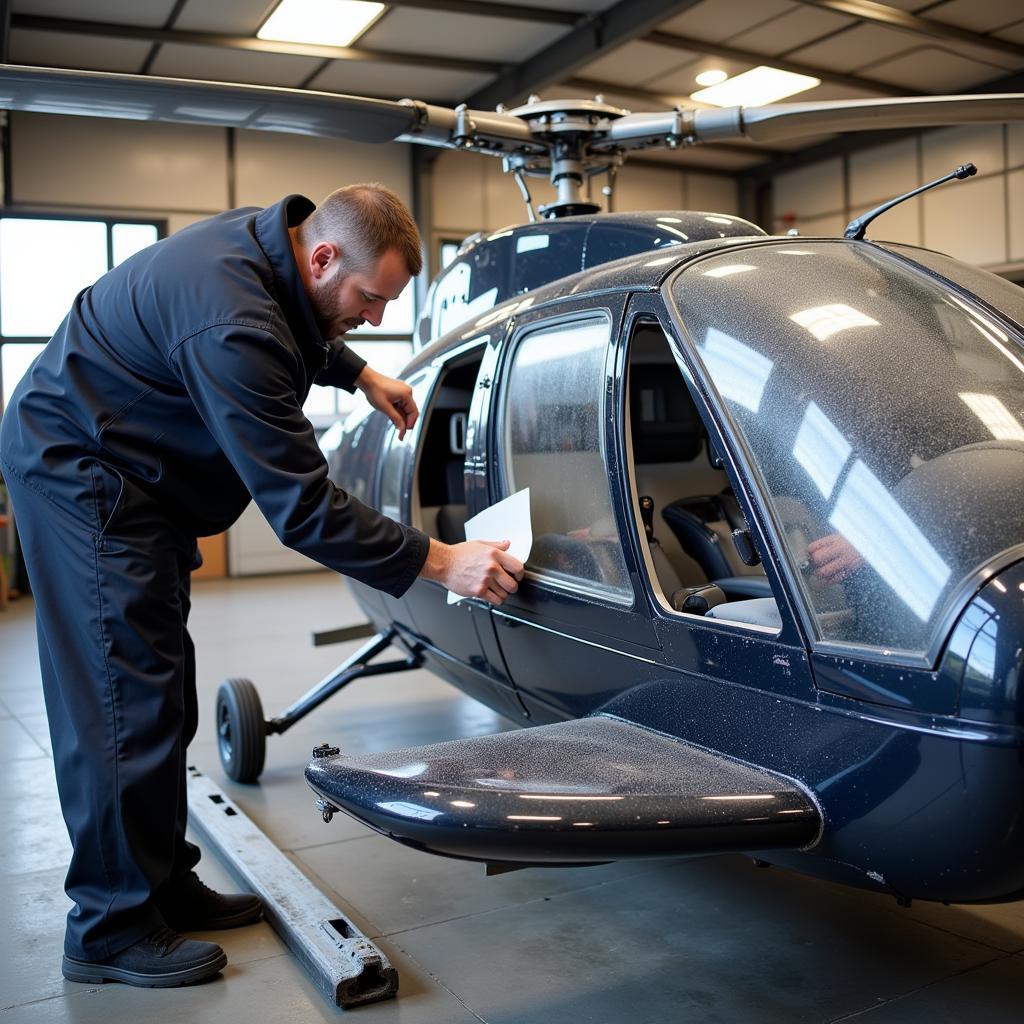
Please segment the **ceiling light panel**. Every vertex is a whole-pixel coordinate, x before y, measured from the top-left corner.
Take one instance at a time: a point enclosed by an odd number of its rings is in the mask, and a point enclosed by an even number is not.
[[[258,38],[266,40],[345,47],[350,45],[378,19],[386,5],[365,0],[282,0],[257,33]]]
[[[820,84],[820,79],[764,66],[759,66],[716,85],[691,93],[692,100],[723,107],[765,105],[808,90]]]
[[[696,83],[704,87],[709,87],[720,84],[728,79],[729,75],[726,71],[719,69],[709,69],[696,75]]]

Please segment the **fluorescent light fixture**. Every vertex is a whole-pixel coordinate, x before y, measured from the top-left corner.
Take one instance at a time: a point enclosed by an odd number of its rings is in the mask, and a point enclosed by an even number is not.
[[[825,499],[829,498],[853,448],[815,402],[810,402],[798,431],[792,454],[806,471]]]
[[[385,4],[361,0],[282,0],[257,32],[257,37],[264,40],[344,47],[351,45],[384,12]]]
[[[620,801],[624,799],[624,796],[618,795],[595,795],[591,794],[583,795],[534,794],[519,794],[519,799],[530,800],[559,801]]]
[[[878,321],[845,304],[830,304],[809,308],[793,314],[788,318],[805,328],[819,340],[824,340],[841,331],[860,326],[878,326]]]
[[[388,801],[378,803],[377,806],[383,810],[399,815],[405,818],[432,821],[443,813],[439,810],[422,806],[411,801]]]
[[[1024,427],[999,399],[995,395],[980,393],[960,393],[959,396],[983,423],[997,440],[1024,440]]]
[[[1009,341],[1008,336],[993,323],[979,314],[969,306],[953,295],[947,296],[970,315],[972,325],[1022,372],[1024,372],[1024,364],[1004,343]]]
[[[403,778],[414,778],[426,772],[428,765],[424,762],[413,762],[391,769],[380,769],[375,771],[375,773],[390,777]]]
[[[703,272],[703,276],[710,276],[716,278],[729,276],[740,273],[756,270],[756,266],[741,264],[728,264],[723,266],[718,267]]]
[[[820,79],[764,66],[759,66],[720,83],[693,93],[691,99],[701,102],[722,107],[764,105],[813,88],[820,84]]]
[[[546,234],[520,236],[517,240],[516,249],[516,254],[548,248],[550,243],[550,236]]]
[[[706,87],[714,86],[726,81],[728,78],[728,73],[720,69],[711,69],[702,72],[697,75],[695,79],[696,83],[701,86]]]
[[[715,328],[709,328],[704,342],[698,347],[711,379],[724,399],[738,404],[754,413],[758,412],[765,387],[773,368],[773,362],[736,339]]]
[[[928,620],[951,574],[951,569],[912,520],[886,488],[860,459],[852,467],[840,492],[829,522],[875,570],[901,601],[924,623]]]

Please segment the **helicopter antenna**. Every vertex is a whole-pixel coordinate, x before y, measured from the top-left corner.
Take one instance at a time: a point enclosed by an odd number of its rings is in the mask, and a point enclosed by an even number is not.
[[[923,192],[952,179],[964,179],[978,173],[975,164],[968,163],[958,167],[948,174],[889,201],[875,208],[850,222],[844,233],[844,238],[852,240],[863,240],[868,226],[875,218],[898,204]]]

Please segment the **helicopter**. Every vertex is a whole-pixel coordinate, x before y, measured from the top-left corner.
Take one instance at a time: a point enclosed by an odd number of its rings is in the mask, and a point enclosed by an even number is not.
[[[411,848],[486,863],[489,870],[592,864],[617,859],[732,852],[906,900],[999,901],[1024,894],[1021,701],[1024,553],[1017,502],[1024,475],[1024,299],[1013,285],[934,251],[866,240],[866,226],[891,203],[852,222],[843,239],[772,236],[739,217],[683,211],[601,215],[583,193],[589,178],[614,172],[632,151],[743,137],[763,142],[817,132],[1020,119],[1024,97],[1018,94],[785,104],[770,107],[633,113],[596,100],[539,101],[490,112],[269,88],[0,66],[0,108],[207,123],[377,141],[397,139],[500,157],[530,204],[527,177],[549,177],[557,197],[526,224],[468,240],[431,289],[419,334],[426,345],[403,370],[423,415],[403,443],[382,413],[359,410],[330,458],[334,482],[384,512],[445,541],[463,540],[467,519],[529,487],[533,541],[522,586],[499,609],[473,597],[451,605],[442,587],[420,579],[400,599],[351,583],[368,623],[330,638],[367,640],[351,658],[278,717],[265,721],[256,688],[244,679],[222,685],[216,711],[222,763],[230,778],[252,782],[262,770],[266,736],[282,732],[356,678],[425,667],[524,727],[517,731],[359,757],[317,746],[305,774],[325,821],[341,810]],[[915,192],[973,172],[967,165]]]

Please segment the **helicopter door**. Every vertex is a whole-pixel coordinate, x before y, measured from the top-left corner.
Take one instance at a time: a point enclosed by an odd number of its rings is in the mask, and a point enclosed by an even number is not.
[[[621,381],[616,422],[622,426],[620,461],[630,494],[629,534],[643,556],[642,580],[648,592],[665,668],[683,673],[806,698],[814,693],[804,642],[753,505],[731,465],[731,450],[686,366],[676,358],[683,344],[669,335],[663,323],[664,308],[658,297],[637,295],[618,351],[616,380]],[[722,742],[709,718],[707,740],[711,747]]]
[[[410,504],[411,523],[433,537],[451,545],[465,540],[464,525],[468,515],[466,487],[467,445],[474,401],[489,339],[484,336],[438,358],[441,364],[437,380],[424,406],[418,434]],[[512,687],[496,654],[487,602],[470,598],[449,606],[446,588],[435,582],[419,578],[402,597],[411,614],[418,638],[425,644],[424,655],[433,670],[465,692],[503,714],[522,718],[522,711]]]
[[[496,454],[492,481],[498,481],[494,501],[529,486],[534,544],[520,589],[491,614],[505,662],[520,695],[536,722],[586,714],[624,688],[646,680],[654,668],[657,643],[645,599],[634,591],[638,573],[633,554],[623,540],[623,496],[611,442],[612,390],[609,357],[622,309],[617,297],[598,306],[577,303],[558,316],[521,325],[512,336],[497,395],[493,396],[489,449]]]

